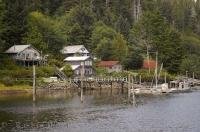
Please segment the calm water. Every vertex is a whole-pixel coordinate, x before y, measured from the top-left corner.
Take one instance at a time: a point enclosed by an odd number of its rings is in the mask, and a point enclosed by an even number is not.
[[[83,102],[80,101],[80,92],[76,91],[43,93],[39,95],[38,100],[34,105],[31,101],[31,95],[9,95],[11,96],[0,95],[0,131],[4,132],[17,131],[39,131],[62,132],[128,132],[200,132],[200,92],[197,91],[189,93],[168,95],[164,96],[148,97],[137,97],[137,102],[135,106],[128,103],[126,94],[116,90],[111,91],[109,90],[105,90],[101,91],[97,90],[98,91],[88,91],[84,93]]]

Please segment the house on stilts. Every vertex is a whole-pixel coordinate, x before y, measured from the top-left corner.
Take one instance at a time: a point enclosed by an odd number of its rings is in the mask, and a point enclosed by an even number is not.
[[[16,63],[17,64],[19,65],[28,67],[33,65],[37,65],[37,66],[45,64],[46,60],[42,57],[41,52],[31,45],[15,45],[9,48],[9,49],[5,51],[5,55],[6,54],[12,58]]]

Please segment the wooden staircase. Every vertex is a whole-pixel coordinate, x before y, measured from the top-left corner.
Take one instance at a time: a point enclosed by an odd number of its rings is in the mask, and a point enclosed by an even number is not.
[[[66,75],[63,73],[65,72],[63,72],[57,67],[55,67],[55,73],[62,81],[66,81],[67,79]]]

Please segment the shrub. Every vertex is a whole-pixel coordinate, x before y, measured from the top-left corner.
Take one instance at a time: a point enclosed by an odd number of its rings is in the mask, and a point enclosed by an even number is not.
[[[4,77],[1,81],[4,85],[9,86],[13,86],[15,82],[13,78],[9,77]]]
[[[52,67],[45,66],[43,67],[36,67],[36,76],[39,77],[49,77],[54,75],[54,68]]]
[[[55,59],[51,59],[48,61],[48,65],[53,66],[62,67],[64,63],[62,62],[64,61],[60,61]]]
[[[63,71],[67,77],[71,77],[73,75],[73,71],[70,65],[66,64],[63,70]]]

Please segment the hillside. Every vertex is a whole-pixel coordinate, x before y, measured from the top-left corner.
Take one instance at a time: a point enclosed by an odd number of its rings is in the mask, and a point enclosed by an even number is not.
[[[192,72],[196,72],[199,77],[200,75],[200,11],[200,0],[195,1],[189,0],[22,0],[0,0],[0,50],[1,52],[13,45],[18,44],[30,44],[39,49],[44,53],[52,55],[54,59],[60,59],[58,52],[64,45],[75,45],[84,44],[92,53],[92,54],[103,60],[119,60],[127,70],[137,69],[141,67],[141,61],[146,58],[147,49],[150,51],[158,51],[159,55],[159,62],[163,64],[165,69],[172,73],[185,73],[186,70],[192,74]],[[155,54],[150,54],[150,58],[155,58]]]

